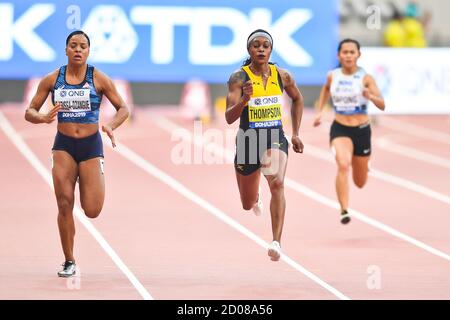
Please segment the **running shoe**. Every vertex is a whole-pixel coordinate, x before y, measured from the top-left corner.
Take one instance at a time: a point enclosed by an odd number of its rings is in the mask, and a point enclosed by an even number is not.
[[[277,261],[280,259],[281,253],[281,247],[279,242],[277,241],[273,241],[270,245],[268,249],[268,254],[272,261]]]
[[[62,264],[63,268],[63,270],[59,271],[58,274],[59,277],[70,277],[76,274],[76,265],[74,261],[66,261],[66,262]]]
[[[351,220],[350,215],[347,210],[343,210],[341,213],[341,223],[344,224],[348,224]]]

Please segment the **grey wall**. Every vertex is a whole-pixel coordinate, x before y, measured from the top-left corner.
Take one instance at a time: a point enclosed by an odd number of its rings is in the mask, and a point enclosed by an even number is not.
[[[11,102],[22,102],[26,83],[26,81],[16,80],[0,80],[0,103]]]
[[[183,90],[184,84],[180,83],[173,84],[151,83],[142,83],[136,82],[131,84],[134,103],[137,105],[179,105],[181,96]],[[12,81],[0,80],[0,103],[9,102],[22,102],[26,83],[26,81],[16,80]],[[300,86],[300,90],[302,91],[305,101],[305,106],[312,106],[314,102],[318,97],[321,88],[317,86]],[[210,91],[212,104],[219,96],[226,96],[227,92],[227,88],[226,84],[210,84]]]

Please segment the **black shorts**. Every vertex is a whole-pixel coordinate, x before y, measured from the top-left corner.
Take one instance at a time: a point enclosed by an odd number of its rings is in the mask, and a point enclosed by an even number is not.
[[[103,145],[101,135],[99,131],[92,135],[84,138],[74,138],[63,134],[58,131],[55,138],[54,143],[52,150],[56,150],[65,151],[70,154],[77,164],[83,161],[98,157],[104,157],[103,150]]]
[[[353,155],[358,156],[371,156],[371,128],[369,122],[359,126],[354,127],[346,126],[334,121],[331,127],[330,132],[330,144],[334,138],[341,137],[347,137],[351,139],[353,143],[354,150]]]
[[[242,175],[249,175],[262,167],[261,161],[260,161],[265,152],[269,149],[280,149],[288,155],[289,144],[284,134],[283,129],[279,128],[274,129],[249,129],[245,130],[239,129],[236,139],[236,153],[234,161],[235,170]]]

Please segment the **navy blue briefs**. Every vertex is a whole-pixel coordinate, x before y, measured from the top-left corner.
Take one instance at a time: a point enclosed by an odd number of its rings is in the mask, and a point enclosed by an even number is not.
[[[54,143],[52,150],[56,150],[65,151],[70,154],[77,164],[81,163],[80,162],[99,157],[104,157],[103,150],[103,145],[101,135],[99,131],[92,135],[87,137],[81,138],[74,138],[63,134],[58,131],[55,138]]]

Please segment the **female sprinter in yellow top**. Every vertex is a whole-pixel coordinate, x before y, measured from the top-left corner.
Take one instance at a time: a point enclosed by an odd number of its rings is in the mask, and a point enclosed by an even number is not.
[[[281,237],[284,220],[286,202],[284,195],[284,179],[286,170],[289,144],[284,134],[282,124],[281,105],[283,89],[292,100],[292,140],[293,150],[298,153],[303,152],[303,144],[299,137],[299,130],[303,109],[303,98],[293,77],[285,70],[279,68],[269,62],[273,46],[273,39],[267,31],[259,29],[251,33],[247,40],[247,48],[250,56],[246,61],[241,69],[234,72],[230,77],[228,84],[227,107],[225,116],[229,125],[240,119],[240,128],[237,135],[236,142],[235,171],[241,200],[244,210],[253,210],[257,216],[262,213],[262,204],[259,187],[261,171],[267,180],[271,193],[270,209],[272,225],[273,241],[269,247],[268,254],[273,261],[278,261],[281,254]]]

